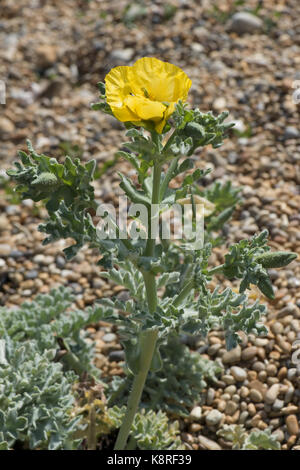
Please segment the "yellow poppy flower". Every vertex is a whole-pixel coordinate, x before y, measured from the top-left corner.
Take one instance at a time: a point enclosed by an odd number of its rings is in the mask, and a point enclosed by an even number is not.
[[[147,121],[153,122],[155,129],[158,133],[162,133],[164,127],[166,122],[174,111],[176,103],[180,100],[185,101],[190,87],[192,83],[186,74],[178,67],[155,58],[146,57],[137,60],[133,66],[119,66],[112,69],[105,77],[106,91],[106,99],[115,117],[122,122],[126,122],[130,121],[142,125]]]

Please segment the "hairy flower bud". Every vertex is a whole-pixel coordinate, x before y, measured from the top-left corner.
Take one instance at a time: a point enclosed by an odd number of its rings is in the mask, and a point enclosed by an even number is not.
[[[281,267],[286,266],[290,263],[297,258],[297,254],[292,252],[267,252],[257,257],[256,260],[259,263],[265,268],[277,268]]]

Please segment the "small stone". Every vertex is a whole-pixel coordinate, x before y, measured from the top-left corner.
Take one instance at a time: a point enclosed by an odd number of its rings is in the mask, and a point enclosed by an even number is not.
[[[262,401],[263,400],[263,396],[262,395],[259,391],[255,389],[251,389],[250,392],[250,398],[253,402],[258,403]]]
[[[284,404],[284,401],[277,398],[273,404],[272,408],[273,408],[274,411],[279,411],[283,408]]]
[[[134,49],[132,48],[126,48],[124,49],[115,49],[112,53],[111,55],[112,59],[116,60],[117,61],[121,61],[127,62],[131,60],[134,54]]]
[[[275,377],[277,374],[277,366],[276,368],[275,364],[268,364],[266,368],[266,373],[267,371],[268,376],[273,377]]]
[[[231,368],[231,373],[237,382],[242,382],[247,379],[247,374],[245,370],[239,367],[235,366]]]
[[[109,333],[105,334],[102,338],[103,341],[107,343],[109,343],[117,340],[117,335],[116,335],[113,333]]]
[[[235,385],[230,385],[226,387],[224,391],[225,393],[230,395],[231,397],[236,391],[237,390]]]
[[[31,280],[32,279],[36,279],[38,276],[38,271],[34,270],[33,270],[26,272],[24,275],[25,279]]]
[[[200,420],[200,419],[202,415],[202,410],[200,406],[197,406],[193,408],[190,413],[190,418],[196,421]]]
[[[288,380],[293,380],[297,375],[297,369],[295,368],[290,368],[287,373],[287,376]]]
[[[59,269],[63,269],[64,268],[66,263],[66,259],[62,256],[58,255],[55,260],[56,264],[56,265]]]
[[[0,258],[0,268],[4,268],[6,265],[6,263],[4,259]]]
[[[231,400],[227,402],[225,410],[226,415],[228,415],[232,416],[238,408],[238,404]]]
[[[213,103],[213,108],[218,111],[223,110],[226,108],[226,101],[224,97],[217,97]]]
[[[248,408],[248,412],[250,416],[254,416],[256,413],[256,408],[254,404],[253,403],[249,403]]]
[[[256,356],[257,352],[257,347],[255,346],[251,346],[246,348],[242,351],[242,356],[241,354],[242,360],[247,361],[252,359]]]
[[[21,252],[23,251],[13,249],[10,253],[9,256],[12,258],[17,259],[22,257],[23,255],[24,257],[24,252]]]
[[[273,322],[275,323],[271,324],[270,328],[271,330],[275,335],[282,334],[282,333],[284,329],[283,325],[281,324],[283,323],[277,322]]]
[[[9,225],[9,221],[7,217],[5,215],[1,215],[0,218],[0,232],[8,229]]]
[[[264,398],[265,398],[265,402],[268,404],[273,404],[275,401],[279,393],[280,388],[279,385],[280,384],[275,384],[271,386],[267,391]]]
[[[213,403],[215,395],[215,390],[213,388],[209,388],[207,392],[206,403],[207,405],[211,405]]]
[[[210,450],[222,450],[221,446],[219,444],[212,440],[207,438],[207,437],[201,435],[198,437],[199,441],[200,445],[201,445],[207,449]]]
[[[227,364],[239,362],[241,358],[241,347],[238,345],[237,347],[229,351],[226,351],[223,355],[222,360],[224,364]]]
[[[11,248],[10,245],[6,244],[0,244],[0,256],[9,256],[10,252],[11,252]]]
[[[220,422],[223,416],[223,414],[218,410],[214,409],[209,412],[206,417],[206,421],[207,425],[212,426],[217,426]]]
[[[0,118],[0,136],[2,137],[6,135],[14,133],[15,127],[12,121],[9,119],[3,116],[1,117]]]
[[[198,433],[201,429],[202,426],[200,424],[196,423],[191,423],[189,427],[189,431],[192,433]]]
[[[284,441],[285,435],[284,437],[284,433],[281,429],[277,429],[272,433],[272,437],[273,435],[277,440],[277,441],[281,443],[282,442]]]
[[[236,33],[240,35],[244,33],[253,33],[258,31],[262,29],[263,25],[263,21],[259,18],[251,13],[245,12],[239,12],[234,14],[232,18],[231,22],[229,26],[229,30]]]
[[[55,46],[47,44],[43,44],[38,47],[36,51],[37,55],[37,63],[38,67],[44,68],[48,68],[49,67],[55,63],[57,59],[57,49]]]
[[[290,415],[286,417],[286,421],[287,429],[290,435],[298,435],[299,431],[299,424],[296,415]]]
[[[227,374],[223,376],[222,375],[222,380],[228,385],[233,385],[235,382],[235,380],[233,376],[228,374]]]
[[[125,354],[123,350],[118,350],[114,351],[110,351],[108,357],[110,362],[120,362],[125,360]]]
[[[248,385],[248,386],[250,389],[254,389],[256,390],[264,397],[265,394],[267,390],[267,386],[260,381],[258,380],[252,380]]]
[[[249,394],[249,389],[247,387],[243,386],[240,389],[240,395],[242,398],[246,398]]]
[[[225,411],[226,405],[226,401],[222,399],[220,399],[218,403],[218,410],[221,412]]]
[[[300,133],[298,129],[292,126],[287,126],[284,132],[283,138],[286,140],[292,139],[296,139],[300,137]]]

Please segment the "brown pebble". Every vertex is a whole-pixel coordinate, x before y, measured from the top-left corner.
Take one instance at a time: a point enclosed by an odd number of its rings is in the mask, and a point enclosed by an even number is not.
[[[255,389],[251,389],[250,392],[250,398],[253,402],[257,403],[262,401],[263,400],[263,396],[262,395],[259,391]]]
[[[197,423],[192,423],[189,427],[189,431],[190,433],[199,432],[201,429],[201,425]]]
[[[287,416],[285,421],[287,426],[287,429],[290,435],[298,435],[299,431],[299,424],[296,415],[292,414],[288,416]]]
[[[250,416],[254,416],[256,413],[256,409],[253,403],[250,403],[248,406],[248,411]]]
[[[257,347],[255,346],[252,346],[248,347],[242,351],[242,360],[247,361],[252,359],[256,356],[257,352]]]

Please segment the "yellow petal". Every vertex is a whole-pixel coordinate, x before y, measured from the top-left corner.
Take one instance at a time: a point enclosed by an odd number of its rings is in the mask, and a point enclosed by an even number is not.
[[[179,67],[152,57],[138,59],[128,72],[128,77],[134,94],[137,95],[144,96],[154,101],[167,102],[176,102],[180,99],[185,101],[190,87],[192,83],[186,74]]]
[[[136,96],[129,95],[125,100],[126,104],[130,111],[132,111],[141,120],[151,120],[155,121],[159,120],[163,117],[166,107],[161,103],[156,101],[152,101],[144,97]]]
[[[106,91],[106,98],[107,102],[111,108],[113,113],[117,119],[123,122],[128,121],[134,120],[138,120],[136,115],[131,111],[129,110],[124,102],[127,96],[132,92],[128,77],[128,73],[130,68],[129,66],[119,66],[110,70],[110,72],[106,75],[105,79]]]
[[[158,134],[162,133],[164,127],[167,121],[173,112],[174,112],[176,103],[170,103],[168,107],[165,110],[163,119],[158,123],[155,125],[155,129]]]

